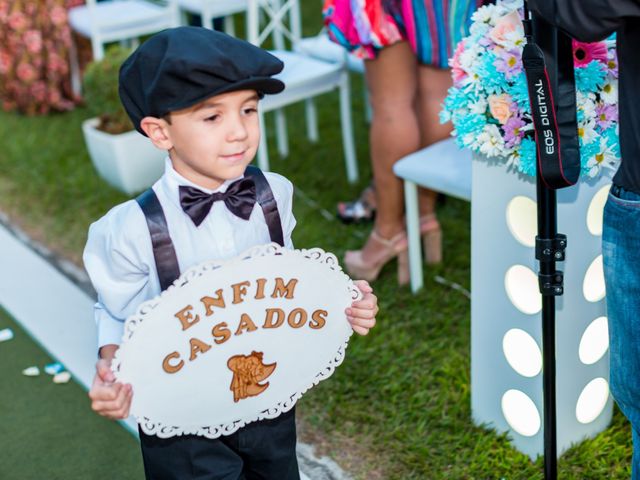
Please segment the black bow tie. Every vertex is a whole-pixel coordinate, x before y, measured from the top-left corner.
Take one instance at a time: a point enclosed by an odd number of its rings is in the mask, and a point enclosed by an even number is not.
[[[196,188],[188,186],[179,186],[179,190],[180,202],[183,210],[192,220],[197,227],[204,221],[215,201],[222,200],[230,211],[241,219],[248,220],[256,202],[256,189],[253,179],[249,178],[244,178],[231,183],[225,193],[218,192],[211,194],[206,193]]]

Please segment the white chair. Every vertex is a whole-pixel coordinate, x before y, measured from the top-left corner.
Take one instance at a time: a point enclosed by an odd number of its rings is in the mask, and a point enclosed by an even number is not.
[[[351,54],[343,47],[330,40],[325,30],[325,28],[315,36],[301,38],[295,47],[296,51],[312,57],[331,62],[338,62],[336,63],[346,62],[347,68],[351,71],[362,74],[364,73],[364,60]]]
[[[457,147],[453,138],[448,138],[405,157],[396,162],[393,168],[396,175],[404,181],[405,203],[405,210],[409,248],[410,283],[412,292],[417,292],[423,285],[423,278],[420,235],[419,227],[418,186],[442,193],[471,202],[471,179],[472,169],[471,152],[467,149],[462,150]]]
[[[295,51],[296,46],[301,38],[300,14],[298,0],[249,0],[248,11],[248,40],[259,47],[271,36],[276,50],[270,51],[284,62],[284,70],[278,76],[286,85],[285,91],[277,95],[267,96],[262,102],[260,116],[263,132],[258,152],[258,165],[265,170],[269,170],[269,163],[264,125],[264,113],[276,110],[277,141],[279,153],[283,156],[288,155],[288,146],[285,117],[281,108],[305,99],[306,105],[307,133],[310,141],[316,141],[318,137],[317,122],[313,97],[337,89],[340,93],[340,115],[348,182],[354,183],[358,178],[350,105],[350,92],[348,72],[344,63],[332,63],[313,58]],[[287,41],[291,44],[291,49],[284,48]],[[261,26],[261,19],[265,20]]]
[[[202,19],[202,26],[210,29],[214,29],[213,18],[224,18],[224,32],[235,37],[235,29],[233,19],[233,15],[240,13],[246,12],[248,3],[247,0],[177,0],[179,8],[183,12],[200,15]],[[187,23],[183,19],[183,24]]]
[[[179,18],[177,5],[175,0],[168,0],[163,4],[142,0],[113,0],[101,2],[94,0],[87,0],[86,4],[69,9],[69,23],[71,28],[80,35],[90,39],[92,46],[94,60],[101,60],[104,56],[104,44],[117,41],[133,40],[135,45],[139,37],[151,34],[161,30],[179,25]],[[79,72],[76,49],[72,46],[72,75],[74,90],[79,94],[80,84]]]

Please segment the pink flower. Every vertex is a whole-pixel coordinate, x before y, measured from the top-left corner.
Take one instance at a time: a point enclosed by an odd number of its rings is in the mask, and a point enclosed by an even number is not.
[[[8,2],[4,1],[0,1],[0,21],[5,21],[8,16],[9,9],[9,5]]]
[[[30,53],[38,53],[42,48],[42,37],[39,31],[35,30],[30,30],[24,33],[23,39],[27,48]]]
[[[465,47],[464,42],[460,41],[457,45],[456,49],[453,56],[450,61],[450,65],[452,69],[452,73],[454,84],[458,84],[468,76],[467,72],[461,67],[460,62],[460,56],[464,51]]]
[[[522,28],[522,23],[518,11],[515,10],[499,19],[489,33],[489,37],[498,45],[504,45],[506,41],[506,34],[516,31],[516,29]]]
[[[36,69],[29,64],[24,62],[19,64],[16,70],[17,77],[22,81],[28,83],[32,81],[36,78],[37,74]]]
[[[60,93],[55,89],[51,89],[48,93],[48,103],[54,105],[58,104],[61,100],[62,98]]]
[[[7,53],[3,51],[1,52],[0,53],[0,74],[5,74],[8,72],[11,65],[11,56]]]
[[[33,98],[37,102],[43,102],[46,97],[46,85],[44,81],[36,81],[31,87],[30,92]]]
[[[506,146],[513,147],[519,144],[524,136],[524,132],[523,127],[527,124],[518,116],[513,116],[506,122],[503,129],[505,133],[504,137]]]
[[[594,60],[599,61],[605,65],[607,65],[608,55],[608,50],[605,42],[586,43],[573,40],[574,64],[578,67],[585,66]]]
[[[9,15],[9,19],[8,24],[10,28],[16,31],[21,31],[26,27],[27,23],[26,17],[19,11],[15,11]]]
[[[512,101],[508,94],[502,94],[500,95],[490,95],[488,98],[489,108],[492,116],[497,119],[500,124],[504,125],[507,121],[512,115],[511,107]]]
[[[618,113],[617,108],[613,105],[599,103],[596,107],[596,124],[604,130],[608,129],[612,123],[618,121]]]
[[[54,6],[51,10],[49,14],[50,18],[54,25],[60,26],[64,24],[67,20],[67,14],[65,9],[59,6]]]

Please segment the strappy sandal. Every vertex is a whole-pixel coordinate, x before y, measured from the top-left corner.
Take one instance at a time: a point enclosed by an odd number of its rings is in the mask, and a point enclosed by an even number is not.
[[[374,248],[374,253],[369,255],[369,259],[365,261],[364,254],[364,250],[347,251],[344,258],[345,269],[355,278],[371,281],[376,280],[381,270],[386,263],[397,257],[398,261],[397,270],[398,285],[406,285],[409,281],[408,244],[406,232],[401,232],[389,239],[384,238],[373,230],[365,247]]]
[[[359,223],[366,223],[374,220],[376,207],[375,202],[375,191],[373,186],[368,186],[361,194],[357,200],[350,202],[340,202],[337,206],[337,216],[344,224]]]

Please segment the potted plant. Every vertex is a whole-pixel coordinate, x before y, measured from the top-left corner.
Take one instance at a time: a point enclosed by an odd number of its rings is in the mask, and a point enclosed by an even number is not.
[[[104,58],[88,65],[83,81],[84,99],[93,117],[83,122],[82,127],[85,141],[92,161],[100,176],[114,187],[128,194],[132,194],[150,186],[162,175],[164,168],[164,159],[168,153],[156,148],[149,139],[136,131],[121,104],[118,95],[118,73],[120,66],[131,52],[121,47],[113,47],[108,50]]]

